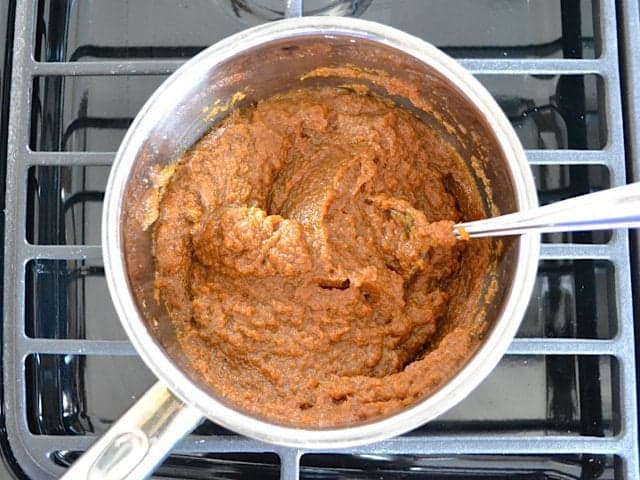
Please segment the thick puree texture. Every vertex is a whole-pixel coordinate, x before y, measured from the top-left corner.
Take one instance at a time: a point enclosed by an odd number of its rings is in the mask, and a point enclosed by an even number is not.
[[[458,370],[479,340],[483,328],[473,324],[490,255],[485,242],[457,242],[451,232],[455,221],[481,216],[478,190],[457,153],[437,132],[412,114],[360,88],[327,87],[293,91],[266,99],[249,108],[235,111],[198,141],[179,162],[163,194],[155,230],[156,289],[175,326],[181,346],[198,373],[218,397],[250,413],[278,423],[314,428],[344,426],[390,414],[426,396]]]

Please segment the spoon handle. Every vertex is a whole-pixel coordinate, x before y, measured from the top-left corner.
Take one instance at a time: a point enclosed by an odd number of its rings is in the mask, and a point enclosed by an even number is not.
[[[454,234],[459,238],[514,235],[535,232],[539,233],[600,230],[618,228],[640,228],[640,182],[637,182],[572,198],[537,208],[491,218],[457,224],[454,227]]]

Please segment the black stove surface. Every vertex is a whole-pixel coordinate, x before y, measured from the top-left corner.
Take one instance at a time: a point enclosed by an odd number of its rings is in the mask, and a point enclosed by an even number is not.
[[[126,341],[108,294],[99,249],[102,200],[111,160],[130,122],[147,98],[180,63],[212,43],[249,26],[294,13],[284,0],[113,0],[29,0],[0,2],[0,42],[6,38],[7,58],[3,67],[0,178],[6,179],[7,199],[4,269],[3,406],[3,450],[7,475],[23,472],[27,478],[55,478],[156,380]],[[466,400],[438,419],[388,443],[341,452],[294,452],[258,445],[207,421],[157,471],[162,478],[310,478],[638,479],[635,361],[624,334],[633,337],[629,250],[626,232],[607,232],[545,235],[536,288],[516,340],[498,367]],[[622,126],[617,21],[615,1],[565,0],[431,0],[393,0],[343,1],[305,0],[305,13],[351,14],[397,27],[431,42],[462,61],[492,93],[510,119],[528,153],[542,204],[624,183],[627,164]],[[25,40],[33,30],[32,59],[12,38]],[[13,61],[13,77],[7,75]]]

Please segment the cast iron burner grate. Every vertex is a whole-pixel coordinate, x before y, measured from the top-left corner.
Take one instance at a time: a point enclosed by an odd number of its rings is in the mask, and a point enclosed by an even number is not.
[[[223,0],[128,2],[25,0],[8,4],[15,13],[10,111],[7,155],[4,277],[3,410],[6,432],[3,451],[13,456],[13,468],[35,479],[58,477],[154,380],[122,332],[109,299],[102,268],[99,225],[104,187],[114,152],[137,110],[160,82],[197,51],[246,26],[231,16]],[[639,479],[637,402],[630,250],[627,231],[597,233],[545,236],[536,288],[520,332],[499,367],[467,400],[442,417],[403,436],[372,445],[337,451],[310,452],[258,443],[208,422],[182,441],[156,474],[168,478],[380,478],[487,479]],[[631,86],[638,63],[629,54],[640,23],[637,3],[611,0],[550,0],[541,2],[478,0],[370,0],[359,15],[404,29],[437,45],[457,58],[489,88],[509,117],[525,145],[542,203],[625,183],[627,166],[621,92],[621,70]],[[303,12],[302,0],[288,0],[282,11],[294,16]],[[637,97],[626,113],[640,112],[640,91]],[[637,153],[637,135],[629,135],[628,144]],[[632,134],[635,117],[626,124]]]

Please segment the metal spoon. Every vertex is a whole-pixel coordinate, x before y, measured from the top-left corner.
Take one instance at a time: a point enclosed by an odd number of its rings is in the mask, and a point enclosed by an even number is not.
[[[486,219],[461,223],[454,225],[454,234],[457,238],[464,239],[481,237],[514,235],[533,232],[542,233],[599,230],[618,228],[640,228],[640,182],[622,186],[576,197],[537,208]]]

